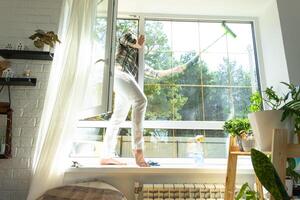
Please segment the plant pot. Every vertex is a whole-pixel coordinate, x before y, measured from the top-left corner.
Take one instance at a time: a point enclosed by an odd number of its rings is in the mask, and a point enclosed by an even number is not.
[[[285,184],[287,192],[290,198],[291,197],[293,196],[293,180],[290,178],[286,178],[285,180]]]
[[[244,151],[242,142],[242,138],[239,136],[235,136],[236,140],[236,143],[239,148],[240,151]]]
[[[261,111],[253,113],[248,114],[248,116],[253,132],[256,143],[257,148],[261,150],[262,151],[271,151],[272,139],[273,129],[280,128],[284,128],[290,130],[292,126],[291,125],[290,120],[286,120],[282,123],[281,118],[283,111],[281,110],[268,110],[266,111]],[[288,141],[291,141],[290,137],[289,137]]]
[[[247,152],[251,151],[251,149],[255,147],[255,139],[253,138],[249,138],[251,139],[242,139],[242,142],[243,150]]]

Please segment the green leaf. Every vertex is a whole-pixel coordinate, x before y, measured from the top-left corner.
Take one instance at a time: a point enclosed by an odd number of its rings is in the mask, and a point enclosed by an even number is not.
[[[273,165],[267,156],[261,152],[257,150],[253,149],[251,149],[251,158],[253,167],[256,174],[261,183],[271,194],[275,199],[276,200],[290,200],[290,198],[287,193],[285,189],[285,187],[281,181]]]
[[[235,199],[236,200],[240,200],[243,196],[246,190],[249,186],[248,183],[244,183],[241,188],[238,194]]]

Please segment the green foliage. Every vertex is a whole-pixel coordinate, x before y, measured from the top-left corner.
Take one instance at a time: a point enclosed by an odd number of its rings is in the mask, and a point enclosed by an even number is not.
[[[259,194],[254,190],[250,187],[248,183],[244,183],[241,188],[239,192],[235,198],[235,200],[245,199],[248,200],[259,200],[260,198],[259,199]]]
[[[296,184],[300,179],[300,174],[295,171],[296,166],[296,162],[294,158],[288,158],[287,161],[288,163],[288,167],[286,169],[286,176],[292,177],[291,178]]]
[[[247,133],[249,132],[250,128],[250,123],[248,119],[246,118],[237,118],[233,119],[226,121],[223,127],[226,132],[233,136],[239,136],[246,132]]]
[[[259,92],[256,92],[252,94],[250,98],[250,102],[249,111],[252,112],[256,112],[261,111],[262,107],[262,98]]]
[[[300,131],[300,89],[299,85],[297,88],[295,85],[286,83],[284,82],[280,82],[283,84],[287,86],[289,90],[289,92],[285,95],[284,100],[286,103],[280,108],[284,111],[281,119],[282,121],[290,117],[294,120],[295,125],[294,129],[295,133],[299,133]]]
[[[253,149],[251,149],[251,159],[254,170],[256,175],[261,183],[271,194],[275,199],[276,200],[290,200],[290,198],[287,193],[284,185],[281,181],[273,165],[268,157],[263,153],[257,150]]]
[[[45,31],[38,29],[40,30],[36,30],[34,34],[28,38],[34,41],[34,45],[38,48],[42,48],[45,46],[43,45],[48,45],[53,48],[56,42],[61,43],[61,42],[56,34],[52,31],[45,32]]]
[[[284,98],[278,96],[275,91],[274,91],[272,86],[267,88],[266,89],[264,92],[266,96],[266,98],[264,98],[265,103],[271,108],[273,109],[271,110],[278,110],[280,106],[284,101]]]

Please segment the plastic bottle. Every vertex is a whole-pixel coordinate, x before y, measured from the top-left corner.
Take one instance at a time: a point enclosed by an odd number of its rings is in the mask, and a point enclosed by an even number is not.
[[[195,139],[196,139],[196,146],[195,150],[193,157],[196,165],[199,166],[203,165],[204,163],[204,152],[203,143],[205,139],[203,135],[197,135]]]

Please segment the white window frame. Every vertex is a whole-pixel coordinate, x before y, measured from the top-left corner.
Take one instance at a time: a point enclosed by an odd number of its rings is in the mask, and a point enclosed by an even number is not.
[[[158,20],[181,21],[185,22],[198,21],[203,22],[207,21],[212,22],[221,22],[223,21],[241,23],[252,23],[253,36],[254,42],[254,49],[256,58],[255,58],[258,76],[258,84],[259,90],[261,87],[261,83],[264,82],[260,74],[261,70],[261,55],[259,39],[259,35],[257,29],[257,19],[249,17],[205,17],[201,16],[179,15],[163,15],[152,14],[130,13],[122,13],[117,17],[122,16],[119,18],[138,19],[139,21],[139,34],[144,34],[145,20]],[[144,120],[144,128],[155,129],[153,128],[164,129],[171,129],[194,130],[223,130],[223,126],[226,121],[174,121],[158,120],[154,121]],[[109,125],[107,121],[79,121],[78,126],[82,128],[87,127],[94,127],[105,128]],[[143,90],[144,86],[144,54],[143,50],[139,52],[139,64],[140,68],[139,74],[140,74],[138,83]],[[131,121],[127,121],[121,124],[120,128],[131,128]]]

